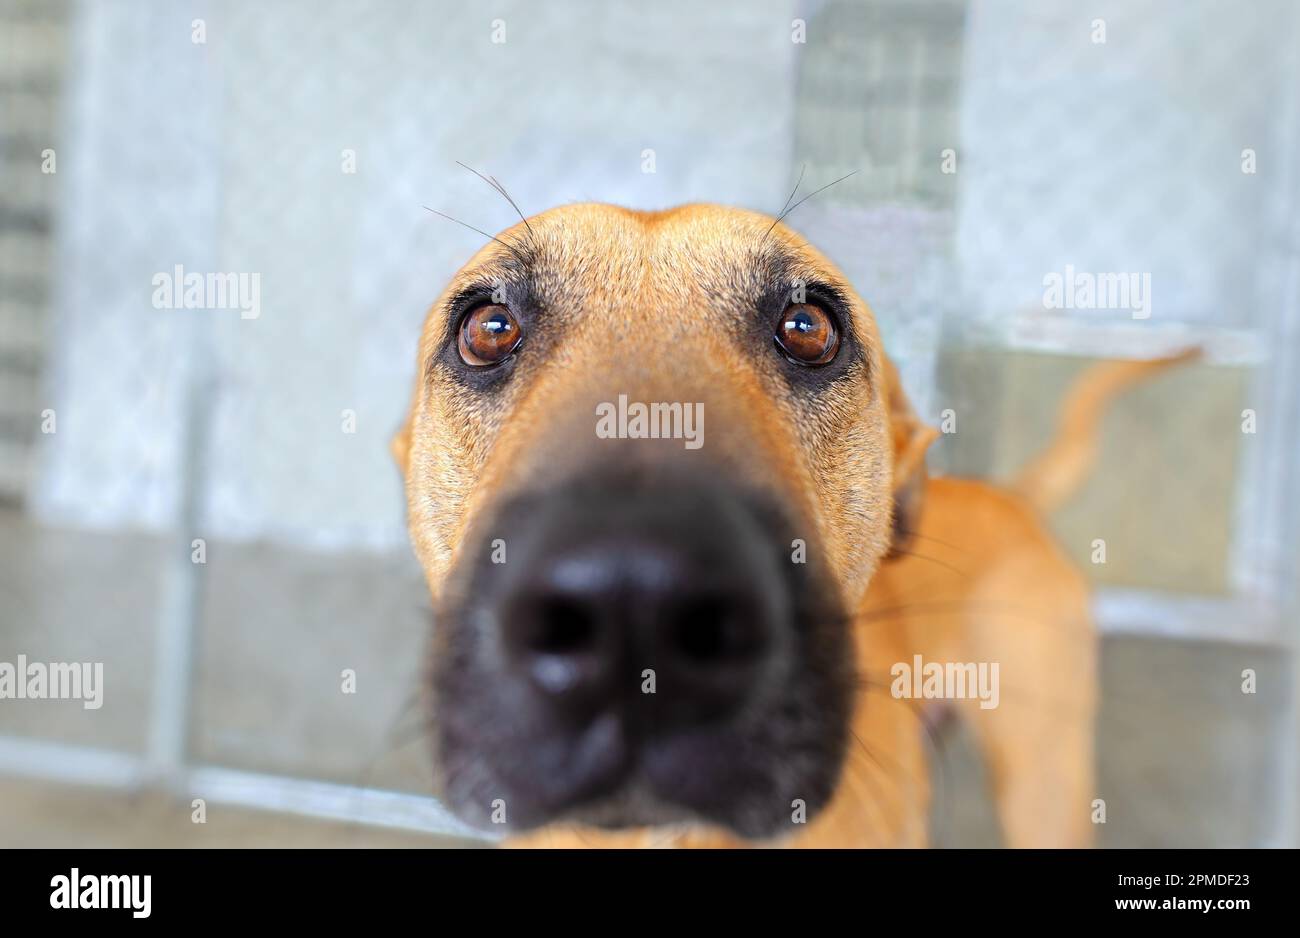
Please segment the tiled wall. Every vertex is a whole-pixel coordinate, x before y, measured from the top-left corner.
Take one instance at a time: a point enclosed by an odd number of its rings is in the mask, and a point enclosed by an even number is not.
[[[5,0],[0,5],[0,331],[0,499],[20,500],[26,490],[33,442],[41,427],[40,412],[45,409],[41,373],[45,357],[45,331],[51,296],[51,273],[54,253],[53,212],[57,190],[59,146],[62,139],[60,102],[67,61],[68,7],[62,0]]]

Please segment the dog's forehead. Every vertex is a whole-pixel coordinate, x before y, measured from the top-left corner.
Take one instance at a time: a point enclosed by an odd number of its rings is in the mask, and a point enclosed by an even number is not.
[[[766,214],[714,204],[691,204],[658,211],[641,211],[600,203],[582,203],[552,208],[504,230],[462,269],[453,286],[506,273],[529,276],[539,281],[580,282],[590,288],[623,291],[767,288],[775,281],[806,279],[826,280],[843,289],[848,287],[836,267],[798,235]]]
[[[561,262],[567,256],[578,258],[621,258],[642,266],[647,274],[686,277],[714,272],[728,274],[751,268],[773,268],[773,261],[782,260],[788,266],[833,269],[823,256],[795,234],[761,213],[713,204],[691,204],[659,211],[637,211],[609,205],[587,204],[562,207],[543,214],[536,219],[547,238],[562,247]],[[624,252],[610,251],[611,247],[625,247]]]

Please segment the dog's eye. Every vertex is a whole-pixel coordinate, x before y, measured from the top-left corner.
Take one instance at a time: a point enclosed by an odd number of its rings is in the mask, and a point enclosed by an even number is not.
[[[805,365],[819,365],[827,363],[833,359],[838,349],[840,340],[838,330],[832,316],[820,307],[810,304],[793,304],[785,310],[778,325],[774,338],[777,345],[795,362]]]
[[[505,306],[492,304],[479,307],[466,314],[459,329],[458,348],[462,360],[467,364],[478,367],[499,363],[509,356],[520,343],[521,331],[517,320]]]

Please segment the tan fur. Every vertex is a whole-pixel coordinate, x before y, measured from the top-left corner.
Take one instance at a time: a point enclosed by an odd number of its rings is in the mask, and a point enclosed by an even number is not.
[[[1010,486],[1042,513],[1050,513],[1074,492],[1091,470],[1096,458],[1096,427],[1104,410],[1119,394],[1165,370],[1198,359],[1201,355],[1200,348],[1190,348],[1166,357],[1139,361],[1107,361],[1094,366],[1076,383],[1059,407],[1058,432],[1049,445],[1023,468]]]
[[[460,271],[430,311],[420,345],[420,374],[407,420],[392,445],[407,480],[409,533],[436,600],[470,521],[482,507],[528,485],[540,485],[554,468],[573,465],[572,439],[590,437],[592,405],[616,386],[632,399],[699,401],[707,405],[710,460],[760,484],[778,484],[818,536],[849,602],[860,599],[888,542],[892,451],[878,337],[870,309],[859,300],[854,311],[855,327],[869,345],[868,373],[837,393],[820,420],[804,420],[777,376],[779,361],[757,362],[738,351],[726,326],[702,329],[740,266],[736,257],[759,246],[772,220],[756,213],[696,204],[665,212],[640,213],[605,205],[574,205],[545,212],[528,221],[554,275],[546,302],[564,319],[565,342],[539,363],[536,349],[520,352],[521,375],[507,390],[505,422],[484,409],[450,379],[425,369],[443,334],[442,302],[510,253],[495,241],[484,248]],[[783,226],[770,234],[802,257],[808,275],[832,281],[853,296],[847,280],[830,262]],[[526,236],[522,223],[501,234],[511,244]],[[566,422],[583,421],[584,434],[566,434]]]
[[[489,243],[459,272],[430,312],[420,344],[420,374],[407,421],[392,443],[406,480],[410,535],[436,601],[473,521],[501,500],[591,456],[590,406],[615,386],[638,400],[706,401],[709,460],[724,470],[784,493],[828,563],[848,608],[859,610],[854,632],[858,672],[866,679],[858,700],[848,761],[832,803],[786,844],[796,846],[924,846],[928,841],[929,777],[919,702],[891,697],[889,667],[918,653],[933,661],[1000,661],[1001,707],[985,712],[972,703],[962,709],[988,760],[1006,840],[1013,846],[1087,844],[1093,796],[1092,724],[1096,693],[1096,655],[1084,581],[1046,534],[1029,502],[982,482],[924,478],[924,452],[937,434],[917,418],[879,341],[871,311],[829,261],[781,224],[769,235],[798,255],[803,274],[837,284],[853,299],[854,326],[867,347],[867,367],[845,383],[815,420],[802,413],[778,377],[778,356],[745,356],[728,339],[726,323],[711,325],[736,275],[738,259],[752,254],[772,220],[754,213],[702,204],[647,214],[604,205],[575,205],[549,211],[500,235],[509,245],[528,241],[546,257],[546,308],[564,320],[563,347],[523,347],[502,407],[486,408],[437,367],[428,367],[445,335],[444,300],[510,256],[500,242]],[[546,846],[737,846],[734,836],[713,830],[648,830],[613,833],[551,829],[518,840],[516,844]],[[891,504],[905,495],[914,503],[905,525],[909,548],[881,564],[892,539]],[[1073,454],[1038,474],[1068,475]],[[1090,432],[1096,407],[1066,433]]]

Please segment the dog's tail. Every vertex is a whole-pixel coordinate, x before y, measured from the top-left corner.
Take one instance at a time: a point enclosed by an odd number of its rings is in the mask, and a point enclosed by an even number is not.
[[[1010,486],[1043,514],[1051,511],[1066,501],[1081,485],[1093,468],[1098,449],[1097,432],[1101,419],[1112,400],[1132,387],[1168,369],[1201,358],[1202,349],[1193,347],[1165,357],[1145,360],[1120,360],[1100,362],[1085,370],[1070,389],[1059,409],[1056,436],[1045,449],[1024,466]]]

